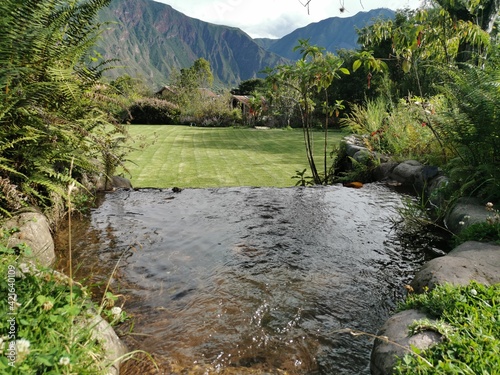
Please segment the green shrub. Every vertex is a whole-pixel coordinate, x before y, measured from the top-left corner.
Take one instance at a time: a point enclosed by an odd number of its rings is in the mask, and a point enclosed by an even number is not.
[[[422,294],[410,294],[402,308],[423,310],[440,321],[436,324],[424,324],[423,329],[434,329],[443,332],[438,327],[447,327],[443,342],[423,351],[418,351],[419,356],[408,354],[401,358],[395,367],[394,374],[430,374],[434,375],[443,374],[497,374],[500,367],[500,326],[499,322],[500,284],[489,286],[485,286],[473,281],[468,285],[457,287],[449,285],[441,285],[429,292]],[[419,328],[417,323],[414,328]]]
[[[0,293],[3,297],[0,301],[0,314],[3,318],[0,322],[0,374],[40,374],[44,373],[57,374],[83,374],[94,375],[107,373],[107,369],[102,365],[104,353],[101,344],[91,336],[91,327],[85,327],[83,320],[92,306],[85,288],[75,282],[71,287],[67,278],[50,270],[35,270],[18,262],[18,256],[11,250],[0,244]]]
[[[412,97],[393,105],[381,96],[376,99],[367,101],[366,106],[353,105],[351,114],[345,119],[341,120],[341,125],[348,128],[353,133],[363,135],[367,147],[371,150],[392,155],[399,158],[416,159],[424,163],[438,158],[441,152],[439,144],[428,123],[436,107],[440,105],[439,96],[423,104],[421,99]]]
[[[95,160],[110,152],[105,141],[111,131],[124,133],[102,104],[106,99],[101,91],[100,78],[109,65],[97,54],[90,51],[100,34],[100,24],[95,20],[99,10],[109,4],[111,0],[87,0],[68,3],[62,0],[1,0],[0,5],[0,176],[2,183],[0,198],[0,216],[8,216],[16,206],[27,204],[50,209],[66,197],[67,185],[79,185],[79,179],[86,173],[100,173]]]
[[[499,140],[500,118],[500,91],[498,87],[500,83],[500,73],[498,69],[486,69],[466,65],[458,69],[446,69],[447,78],[446,83],[441,89],[446,99],[446,110],[439,112],[436,117],[437,124],[436,128],[444,142],[453,152],[454,159],[447,165],[447,173],[461,196],[475,196],[490,201],[500,201],[500,144]]]
[[[136,101],[129,109],[130,114],[132,118],[131,123],[134,124],[149,124],[154,125],[177,124],[179,123],[180,110],[176,105],[162,99],[152,98],[144,98]]]

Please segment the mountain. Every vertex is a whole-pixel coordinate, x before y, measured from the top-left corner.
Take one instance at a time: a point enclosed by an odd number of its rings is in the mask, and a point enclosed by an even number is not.
[[[168,78],[172,71],[191,66],[196,59],[202,57],[210,62],[214,75],[215,81],[226,85],[235,86],[242,80],[258,77],[260,71],[267,67],[287,63],[286,59],[261,47],[249,36],[238,28],[216,25],[186,16],[168,5],[148,0],[114,0],[109,7],[102,10],[99,16],[100,22],[110,22],[96,49],[106,58],[117,58],[120,62],[116,65],[123,65],[123,68],[110,70],[109,75],[114,78],[124,74],[141,78],[156,89],[168,83]]]
[[[352,17],[346,18],[332,17],[296,30],[280,39],[253,39],[238,28],[212,24],[184,15],[168,5],[150,0],[113,0],[110,6],[102,10],[99,16],[101,22],[109,22],[96,50],[107,59],[117,58],[123,68],[108,70],[108,74],[112,79],[124,74],[141,79],[154,90],[166,85],[172,72],[191,66],[195,60],[202,57],[210,62],[216,83],[220,86],[236,86],[242,81],[260,76],[259,72],[266,68],[288,63],[299,58],[299,53],[292,51],[300,39],[310,39],[310,44],[321,46],[334,53],[340,48],[353,49],[358,48],[356,28],[361,28],[380,18],[393,18],[395,13],[387,9],[380,9],[359,13]]]
[[[355,49],[359,47],[357,43],[358,36],[356,30],[372,24],[379,19],[394,19],[395,12],[391,10],[382,8],[358,13],[354,16],[346,18],[333,17],[306,26],[298,29],[280,39],[275,40],[271,39],[254,39],[260,46],[268,50],[291,60],[296,60],[300,57],[299,52],[294,52],[293,49],[298,43],[298,39],[309,39],[310,45],[317,45],[323,47],[328,51],[334,53],[340,49]]]

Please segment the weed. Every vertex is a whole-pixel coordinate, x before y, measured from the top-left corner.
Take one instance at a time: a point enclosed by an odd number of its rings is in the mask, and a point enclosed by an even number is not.
[[[296,170],[296,175],[295,175],[290,178],[294,179],[298,179],[297,184],[296,182],[295,186],[310,186],[314,185],[313,177],[311,176],[305,176],[307,169],[303,169],[302,171],[298,170]]]

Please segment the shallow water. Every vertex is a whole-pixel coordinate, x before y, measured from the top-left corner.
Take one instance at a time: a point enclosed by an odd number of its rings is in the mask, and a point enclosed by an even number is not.
[[[113,291],[127,296],[124,309],[134,317],[134,335],[127,338],[130,348],[147,350],[187,373],[196,373],[194,368],[203,368],[204,373],[243,373],[243,369],[265,374],[369,374],[369,358],[372,342],[371,337],[350,335],[346,329],[375,333],[394,309],[396,303],[404,294],[404,288],[423,259],[423,252],[402,245],[393,231],[391,218],[397,217],[396,208],[401,206],[401,196],[383,185],[369,184],[359,190],[337,186],[311,188],[254,188],[186,189],[178,193],[166,190],[119,191],[106,196],[87,221],[74,223],[72,242],[79,276],[93,275],[89,282],[106,282],[118,261],[118,268],[112,283]],[[58,247],[63,252],[67,235],[62,232]]]

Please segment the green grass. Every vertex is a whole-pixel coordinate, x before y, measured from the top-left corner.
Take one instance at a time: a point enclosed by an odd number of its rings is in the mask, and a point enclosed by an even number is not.
[[[298,170],[309,169],[303,141],[302,129],[286,130],[263,130],[243,128],[207,128],[163,125],[159,126],[139,125],[131,125],[128,129],[135,142],[133,148],[144,142],[150,144],[146,148],[134,151],[126,158],[130,161],[126,165],[131,174],[131,180],[134,187],[154,187],[158,188],[177,187],[201,188],[243,186],[274,187],[283,187],[294,186],[297,180],[291,178]],[[314,135],[316,161],[319,172],[323,170],[323,133],[317,131]],[[328,153],[337,146],[339,141],[345,134],[338,131],[330,131]],[[328,155],[328,168],[333,162]]]
[[[410,294],[402,308],[407,309],[416,309],[427,312],[431,317],[437,319],[437,323],[428,321],[417,321],[411,328],[414,333],[426,330],[433,330],[441,333],[445,337],[442,342],[426,350],[421,351],[414,349],[419,356],[408,354],[401,358],[395,368],[394,374],[422,375],[457,374],[500,374],[500,323],[499,318],[500,284],[486,286],[473,281],[465,286],[440,285],[431,291],[423,294]]]

